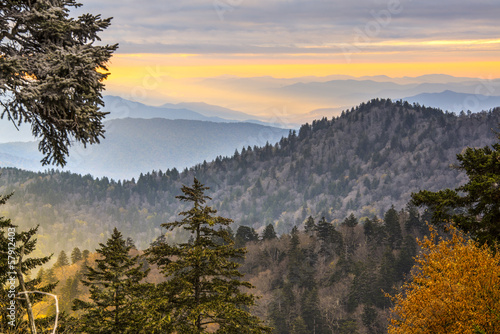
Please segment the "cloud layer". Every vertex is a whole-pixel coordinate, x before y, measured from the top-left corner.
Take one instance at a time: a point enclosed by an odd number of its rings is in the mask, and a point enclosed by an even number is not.
[[[76,12],[100,13],[105,17],[113,16],[112,26],[102,35],[106,43],[120,43],[120,53],[183,53],[229,55],[235,54],[284,55],[297,54],[315,56],[319,55],[340,56],[348,50],[369,53],[407,52],[414,51],[423,52],[443,49],[468,52],[499,51],[499,43],[465,44],[439,43],[439,41],[467,41],[478,40],[487,41],[499,39],[500,28],[497,23],[500,12],[497,0],[462,1],[458,0],[383,0],[360,0],[356,1],[334,0],[189,0],[175,1],[153,0],[142,1],[130,0],[87,0]],[[424,41],[438,41],[433,44],[421,43]]]

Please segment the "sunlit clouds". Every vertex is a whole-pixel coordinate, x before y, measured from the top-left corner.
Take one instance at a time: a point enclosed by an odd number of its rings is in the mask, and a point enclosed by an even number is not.
[[[497,23],[500,7],[496,0],[467,1],[447,0],[438,1],[424,0],[362,0],[356,1],[326,0],[186,0],[181,1],[87,0],[77,12],[101,13],[103,17],[114,17],[110,28],[102,34],[104,43],[120,43],[120,48],[110,64],[111,75],[107,83],[108,92],[156,104],[177,101],[200,101],[242,108],[247,106],[245,112],[262,114],[277,104],[284,109],[283,101],[273,97],[270,91],[225,91],[206,83],[203,79],[221,76],[293,78],[307,76],[349,75],[355,77],[382,75],[393,77],[416,76],[439,73],[462,77],[500,78],[500,29]],[[330,107],[312,101],[308,102],[287,101],[296,114],[301,108]],[[259,108],[255,107],[256,100],[260,101]],[[302,114],[311,110],[303,109]]]

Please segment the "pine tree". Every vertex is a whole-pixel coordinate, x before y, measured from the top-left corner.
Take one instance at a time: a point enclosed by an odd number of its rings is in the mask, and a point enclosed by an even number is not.
[[[71,258],[72,264],[74,264],[79,261],[83,259],[82,254],[79,248],[77,247],[75,247],[72,252],[71,254]]]
[[[474,148],[468,148],[461,154],[456,155],[459,162],[458,169],[465,171],[469,179],[467,183],[453,190],[449,189],[433,192],[424,190],[412,195],[412,203],[418,206],[426,205],[432,210],[432,223],[440,224],[452,222],[459,228],[468,233],[481,244],[487,244],[492,246],[500,242],[500,143],[495,143],[492,147]]]
[[[96,261],[96,268],[87,267],[88,273],[84,274],[83,284],[89,287],[91,302],[86,302],[78,299],[74,301],[73,310],[80,310],[84,312],[81,318],[81,331],[89,334],[96,333],[110,334],[119,333],[145,333],[143,329],[144,321],[144,311],[140,308],[141,300],[144,296],[148,285],[139,283],[147,276],[148,271],[143,271],[138,262],[138,256],[133,257],[129,255],[131,247],[127,247],[121,233],[115,228],[112,235],[105,244],[100,244],[100,248],[95,251],[101,256]]]
[[[90,254],[90,251],[88,250],[84,250],[82,253],[82,258],[85,260],[87,260]]]
[[[55,264],[54,263],[54,268],[58,268],[60,267],[67,266],[69,265],[69,261],[67,256],[65,252],[66,251],[62,251],[60,252]]]
[[[308,233],[310,233],[316,230],[317,227],[312,216],[309,216],[306,221],[304,225],[305,231]]]
[[[111,19],[101,19],[99,15],[85,14],[75,19],[69,17],[70,9],[82,6],[74,0],[39,0],[35,1],[4,1],[0,3],[0,104],[3,110],[1,114],[19,125],[25,122],[31,123],[32,134],[40,139],[39,149],[45,155],[42,161],[43,165],[54,163],[63,166],[66,162],[68,148],[73,140],[86,144],[98,143],[104,132],[103,120],[106,113],[99,111],[99,106],[103,104],[101,92],[104,88],[103,80],[108,76],[106,65],[118,45],[97,46],[93,43],[100,40],[98,33],[109,27]]]
[[[244,257],[244,249],[234,249],[234,244],[225,228],[221,228],[233,222],[229,219],[214,215],[217,211],[204,204],[209,197],[203,194],[207,189],[195,178],[192,187],[182,186],[183,195],[176,197],[180,200],[193,205],[190,209],[179,214],[185,217],[180,221],[163,224],[161,225],[169,230],[181,228],[191,233],[192,242],[170,245],[166,243],[161,243],[151,246],[147,251],[150,261],[158,265],[168,281],[158,285],[157,295],[153,297],[152,304],[156,307],[155,314],[164,314],[164,318],[156,320],[157,328],[167,331],[181,333],[207,333],[207,326],[215,326],[215,333],[270,333],[270,328],[264,326],[258,318],[250,314],[247,309],[254,304],[255,298],[252,294],[241,292],[245,288],[252,288],[251,284],[241,280],[243,275],[238,271],[239,264],[233,261]],[[222,244],[214,239],[225,240]],[[153,328],[149,332],[155,332]]]
[[[287,276],[289,284],[296,285],[303,283],[303,272],[302,267],[304,260],[304,253],[300,246],[300,243],[297,226],[294,226],[291,232],[291,237],[288,252],[288,274]]]
[[[357,226],[358,222],[358,221],[354,215],[352,212],[347,218],[346,217],[342,223],[343,226],[352,227],[353,227]]]
[[[262,236],[262,240],[272,240],[277,238],[276,232],[275,232],[273,224],[268,224],[264,230]]]
[[[323,217],[317,224],[316,232],[317,236],[320,241],[320,254],[325,256],[327,258],[331,256],[335,253],[339,253],[343,247],[343,241],[342,236],[335,228],[332,223],[327,222],[327,220]]]
[[[55,284],[51,284],[41,285],[41,278],[36,278],[30,281],[29,276],[31,270],[46,263],[50,260],[50,256],[40,258],[26,257],[36,250],[36,246],[37,240],[33,237],[37,234],[38,226],[27,231],[19,231],[17,226],[12,224],[11,220],[0,216],[0,284],[7,289],[0,289],[0,328],[0,332],[5,333],[34,333],[36,330],[33,311],[33,306],[42,299],[40,295],[27,294],[19,295],[19,293],[36,290],[47,292],[54,290]],[[15,319],[11,318],[11,311],[7,308],[12,305],[13,301],[16,314]],[[0,205],[4,205],[11,196],[0,196]],[[16,294],[12,296],[11,286],[15,286],[14,290]]]
[[[402,239],[402,233],[397,211],[395,209],[393,205],[385,214],[384,218],[384,222],[388,240],[389,246],[394,249],[398,249],[401,245]]]
[[[239,248],[245,246],[247,242],[255,241],[259,240],[257,232],[252,228],[247,226],[240,225],[237,230],[235,237],[235,246]]]

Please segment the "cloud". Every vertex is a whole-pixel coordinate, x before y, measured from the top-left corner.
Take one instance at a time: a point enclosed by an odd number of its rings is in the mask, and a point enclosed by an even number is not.
[[[383,52],[413,50],[413,45],[394,47],[394,43],[379,43],[386,41],[472,40],[497,38],[499,30],[497,23],[500,10],[496,0],[461,1],[457,0],[362,0],[356,1],[334,0],[187,0],[175,1],[153,0],[142,1],[132,0],[88,0],[76,12],[101,13],[103,17],[114,17],[111,27],[101,35],[106,43],[121,43],[120,53],[168,53],[231,54],[235,53],[276,54],[300,53],[305,54],[334,53],[346,45],[355,45],[359,43],[373,44],[369,50]],[[476,45],[475,50],[482,50]],[[432,49],[439,47],[435,44]],[[421,50],[421,45],[416,47]]]

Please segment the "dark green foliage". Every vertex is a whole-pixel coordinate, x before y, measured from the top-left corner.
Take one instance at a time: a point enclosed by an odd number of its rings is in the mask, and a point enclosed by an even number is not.
[[[477,148],[468,148],[462,153],[457,155],[460,170],[465,172],[468,178],[468,182],[454,190],[448,189],[435,192],[424,190],[412,195],[413,203],[418,206],[425,205],[432,210],[432,223],[439,224],[451,222],[464,231],[471,234],[479,243],[492,245],[500,242],[500,142],[489,147]]]
[[[307,334],[311,333],[308,329],[304,320],[301,316],[299,316],[295,318],[292,323],[290,334]]]
[[[355,320],[351,319],[343,319],[339,321],[335,327],[335,333],[342,334],[355,334],[359,333],[358,330],[358,326]]]
[[[300,284],[304,281],[303,276],[302,264],[304,260],[304,253],[300,246],[299,234],[297,227],[294,227],[291,232],[291,237],[289,245],[288,254],[288,272],[287,279],[290,284],[295,285]]]
[[[317,223],[316,232],[317,237],[320,241],[320,254],[328,258],[334,254],[338,254],[342,251],[343,245],[342,235],[337,231],[331,223],[327,222],[324,217]]]
[[[245,246],[247,242],[258,241],[259,239],[257,232],[252,228],[251,227],[240,225],[242,226],[239,226],[236,232],[235,239],[235,247],[240,248]]]
[[[296,299],[292,290],[292,285],[289,283],[284,283],[283,288],[275,291],[274,294],[273,299],[269,306],[269,318],[273,327],[273,333],[278,334],[287,334],[290,332],[292,325],[292,319],[296,319],[297,315],[295,308]]]
[[[1,105],[6,110],[2,113],[19,125],[25,122],[31,123],[33,135],[41,138],[39,148],[45,156],[41,163],[46,164],[55,163],[62,166],[66,163],[71,138],[86,144],[98,143],[104,132],[102,121],[106,113],[99,112],[99,105],[103,105],[101,92],[104,88],[103,80],[110,74],[98,70],[106,70],[106,64],[118,45],[97,46],[93,43],[99,40],[98,33],[109,26],[111,19],[102,19],[98,16],[86,14],[76,19],[68,18],[70,9],[81,5],[72,0],[55,1],[43,1],[4,3],[0,4],[0,25],[2,33],[0,37],[0,87]]]
[[[273,224],[268,224],[264,230],[262,236],[262,240],[269,240],[276,239],[277,237]]]
[[[391,248],[399,248],[401,244],[402,240],[402,233],[397,212],[393,206],[384,214],[384,225],[388,239],[388,243]]]
[[[355,217],[353,213],[351,213],[342,223],[343,226],[349,227],[353,227],[357,226],[358,222],[357,218]]]
[[[316,231],[317,227],[314,220],[312,216],[309,216],[306,221],[304,225],[305,231],[308,233],[312,233],[310,232]]]
[[[437,110],[388,100],[374,100],[345,112],[343,116],[321,122],[318,128],[311,124],[301,140],[292,133],[275,145],[270,144],[241,154],[239,160],[228,157],[217,157],[215,161],[194,166],[182,173],[175,169],[163,172],[151,171],[134,180],[114,180],[54,171],[43,173],[33,173],[12,169],[2,169],[0,191],[6,193],[20,189],[8,204],[9,212],[15,212],[15,219],[30,224],[40,223],[45,229],[40,231],[50,247],[40,249],[45,253],[71,249],[76,246],[87,248],[97,247],[99,240],[87,236],[105,234],[108,224],[98,224],[102,221],[126,228],[133,237],[138,249],[145,249],[157,235],[156,227],[163,222],[176,220],[175,213],[183,210],[175,197],[175,190],[192,181],[194,176],[213,189],[214,206],[224,216],[231,217],[239,224],[259,228],[273,222],[278,235],[288,233],[294,224],[301,224],[309,215],[319,218],[329,213],[328,221],[342,221],[352,212],[357,217],[382,217],[391,204],[401,208],[406,206],[412,192],[422,189],[433,191],[458,186],[460,175],[458,170],[450,169],[450,157],[463,149],[464,145],[479,147],[492,144],[496,139],[490,128],[500,122],[500,108],[463,118]],[[365,137],[369,137],[369,149],[361,156],[354,154],[359,141]],[[390,140],[396,135],[403,144],[394,151],[389,148]],[[410,114],[415,117],[414,126],[407,130],[403,124]],[[263,194],[254,196],[252,192],[260,178]],[[440,144],[453,137],[449,150],[442,148]],[[172,232],[170,241],[176,242],[177,234]],[[88,224],[74,224],[77,219]],[[355,179],[350,179],[348,174],[357,175]],[[58,221],[63,228],[54,228]],[[400,221],[404,230],[406,219]],[[387,128],[381,135],[381,131],[387,123]],[[343,201],[348,195],[351,200]],[[54,219],[57,211],[59,220]]]
[[[57,281],[57,277],[56,277],[54,272],[54,268],[50,268],[45,271],[43,278],[44,281],[50,283],[56,283]]]
[[[27,1],[1,2],[0,7],[0,31],[0,103],[4,110],[1,114],[19,125],[26,122],[31,124],[33,135],[41,139],[39,149],[45,156],[41,163],[64,165],[72,139],[85,144],[98,143],[104,132],[103,120],[105,113],[99,111],[99,105],[103,105],[101,92],[104,88],[103,80],[108,76],[106,65],[118,45],[97,46],[93,43],[100,40],[98,34],[110,25],[110,19],[101,19],[99,15],[85,14],[76,19],[69,18],[70,8],[82,6],[73,0],[59,1]]]
[[[0,262],[0,282],[3,284],[8,277],[9,267],[8,248],[9,242],[15,241],[15,226],[11,222],[11,220],[4,217],[0,215],[0,249],[1,253]],[[3,206],[12,195],[4,196],[0,194],[0,205]]]
[[[75,247],[72,252],[71,254],[71,258],[72,264],[74,264],[79,261],[83,259],[82,254],[79,248],[77,247]]]
[[[239,264],[233,260],[244,258],[244,249],[235,248],[227,230],[223,228],[231,223],[230,219],[214,215],[217,211],[205,205],[209,197],[203,194],[207,189],[195,178],[192,187],[182,186],[183,195],[176,198],[193,206],[187,210],[180,213],[182,220],[161,225],[168,230],[182,228],[191,234],[191,242],[174,245],[159,243],[151,246],[147,253],[150,260],[157,265],[168,280],[158,285],[151,301],[151,308],[154,319],[148,324],[150,332],[163,331],[175,331],[179,333],[204,333],[207,325],[214,324],[218,326],[216,333],[263,333],[270,332],[270,328],[262,325],[260,320],[248,312],[248,308],[254,304],[255,296],[242,291],[253,286],[241,279],[243,275],[238,271]],[[214,242],[218,239],[223,239],[224,243]]]
[[[421,220],[420,214],[415,206],[410,203],[411,204],[407,205],[408,217],[406,221],[405,222],[405,230],[410,233],[414,231],[421,232],[419,233],[424,233],[426,228],[426,225],[422,218]]]
[[[399,279],[404,279],[406,274],[408,274],[415,263],[414,259],[417,254],[417,244],[415,238],[409,235],[407,235],[404,239],[399,256],[397,260],[397,271],[399,274]]]
[[[89,250],[84,250],[82,253],[82,258],[85,260],[87,260],[90,253]]]
[[[318,291],[317,287],[316,287],[305,290],[302,296],[301,304],[301,308],[302,318],[303,319],[307,329],[307,333],[318,333],[316,334],[324,333],[325,329],[325,326],[322,314],[320,309]]]
[[[363,308],[363,312],[361,317],[363,324],[367,329],[368,334],[381,334],[386,333],[386,329],[380,322],[378,318],[378,314],[376,309],[374,307],[367,305],[366,304]]]
[[[54,265],[55,268],[64,267],[62,266],[67,266],[69,265],[69,261],[65,251],[61,251],[59,254],[55,264]]]
[[[90,296],[91,302],[86,302],[78,299],[74,301],[73,310],[82,310],[83,314],[80,319],[80,331],[87,333],[106,333],[110,334],[121,333],[144,333],[145,313],[141,304],[147,292],[148,285],[139,283],[147,276],[148,271],[143,271],[138,262],[138,256],[133,257],[129,255],[131,247],[126,245],[121,233],[115,228],[112,235],[105,244],[100,244],[101,248],[95,251],[101,256],[96,261],[96,267],[87,267],[88,272],[84,276],[82,283],[90,288]],[[68,288],[70,296],[76,287],[70,282]]]

